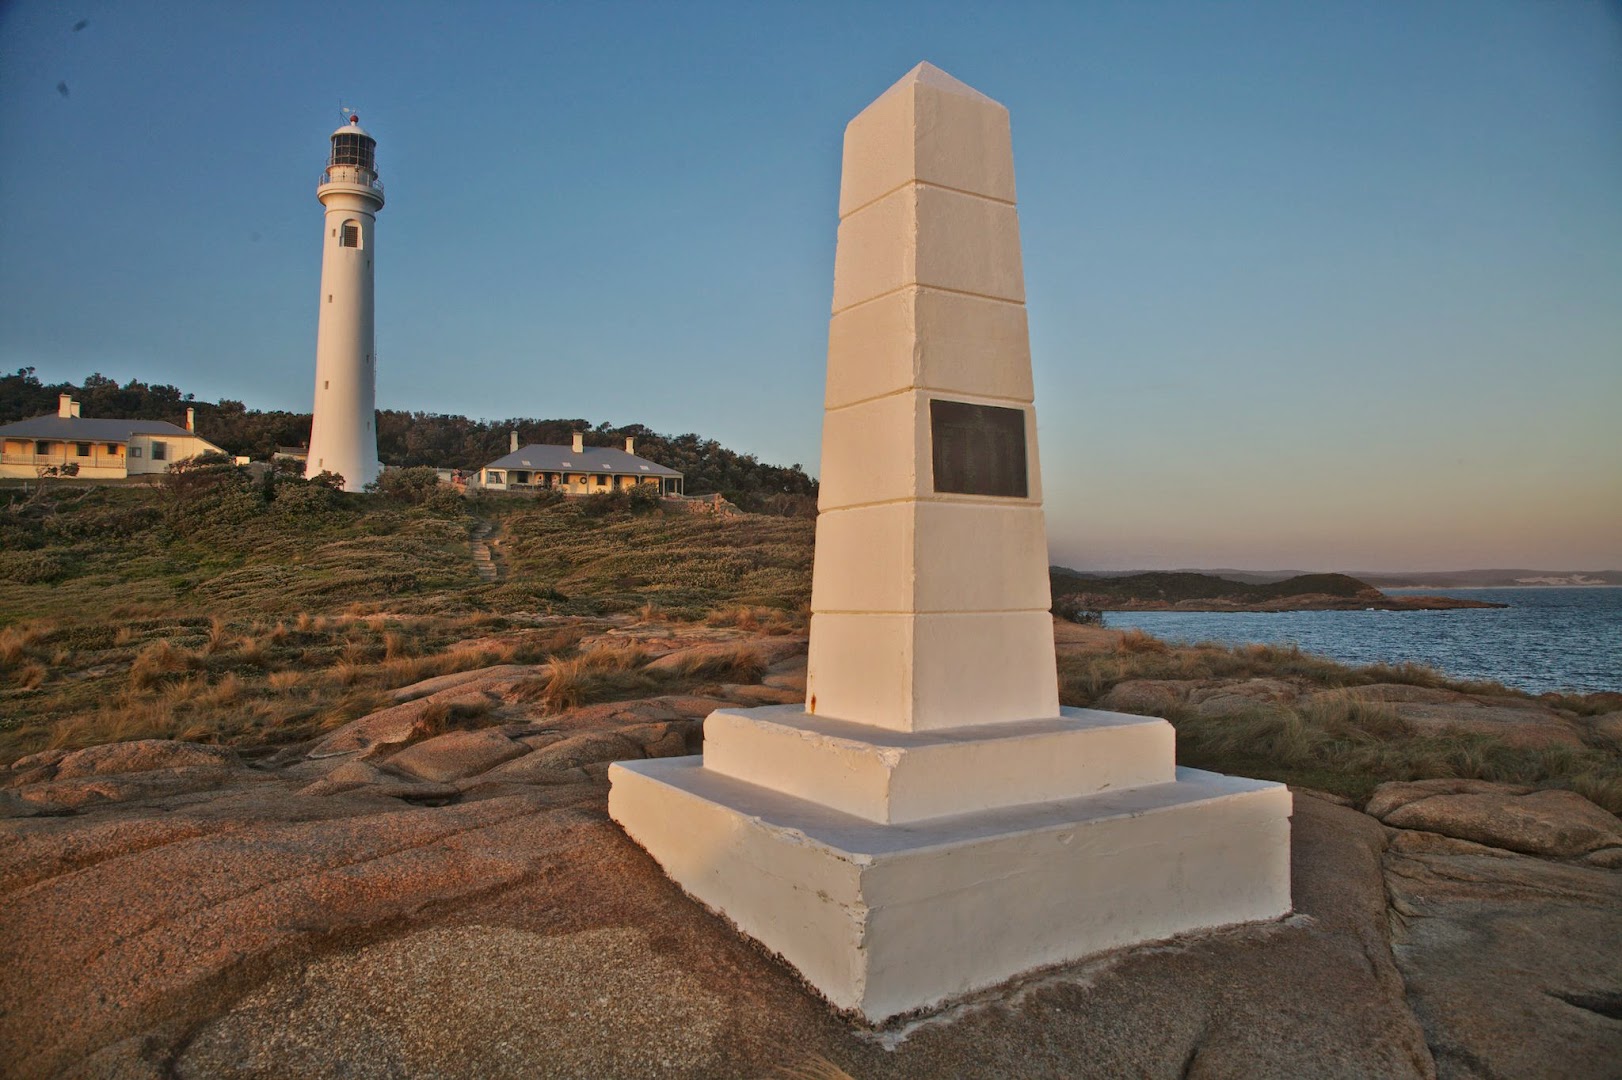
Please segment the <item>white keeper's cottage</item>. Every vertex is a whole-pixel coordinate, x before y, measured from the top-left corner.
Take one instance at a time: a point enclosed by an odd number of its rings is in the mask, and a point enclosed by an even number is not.
[[[35,479],[45,470],[60,470],[65,466],[77,466],[78,479],[122,479],[143,474],[163,474],[171,464],[210,452],[224,453],[223,449],[194,432],[195,411],[188,407],[185,427],[163,421],[81,417],[79,403],[63,393],[57,412],[0,426],[0,477]]]
[[[554,488],[567,494],[585,495],[650,485],[661,494],[683,494],[684,477],[682,473],[635,455],[633,438],[625,438],[625,448],[585,447],[581,433],[575,433],[570,447],[533,444],[520,447],[514,431],[510,453],[484,466],[479,473],[480,487],[496,491],[532,491],[544,488]]]

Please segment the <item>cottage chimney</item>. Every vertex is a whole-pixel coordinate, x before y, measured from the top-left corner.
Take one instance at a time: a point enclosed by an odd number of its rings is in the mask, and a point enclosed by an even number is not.
[[[509,453],[516,453],[519,449],[520,444],[518,432],[515,429],[510,432],[510,440]]]
[[[634,455],[634,437],[626,437],[625,442],[625,453]]]
[[[59,418],[71,418],[74,414],[74,404],[70,396],[62,393],[59,397],[59,409],[58,414]]]
[[[71,415],[75,418],[79,418],[81,414],[81,403],[73,400],[70,404]]]
[[[572,438],[572,449],[573,453],[578,454],[583,453],[583,434],[579,432],[574,432]]]
[[[185,428],[187,432],[195,433],[195,411],[194,407],[187,407],[186,414]]]

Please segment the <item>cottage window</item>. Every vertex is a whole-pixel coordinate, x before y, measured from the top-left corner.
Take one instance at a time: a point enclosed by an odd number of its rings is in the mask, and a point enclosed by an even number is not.
[[[76,456],[81,457],[91,457],[91,443],[76,443]]]
[[[128,456],[134,458],[140,458],[143,454],[143,449],[139,446],[133,445],[128,448]]]
[[[598,486],[606,486],[608,482],[608,478],[600,475],[596,477],[596,482]]]
[[[120,453],[119,444],[114,443],[105,444],[105,453],[112,456],[116,456]]]
[[[48,455],[50,452],[50,442],[46,440],[37,440],[35,444],[35,453],[37,456]]]
[[[151,445],[152,455],[152,460],[159,461],[167,460],[167,444],[161,441],[153,441]]]

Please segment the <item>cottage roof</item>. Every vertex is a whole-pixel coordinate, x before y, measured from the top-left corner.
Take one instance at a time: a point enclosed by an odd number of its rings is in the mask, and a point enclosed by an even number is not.
[[[100,418],[64,417],[53,413],[27,419],[0,426],[0,438],[14,438],[90,442],[127,442],[135,434],[180,437],[201,437],[175,424],[163,421]]]
[[[635,475],[680,478],[684,474],[617,448],[587,447],[577,454],[572,447],[530,444],[487,464],[485,468],[602,474]]]

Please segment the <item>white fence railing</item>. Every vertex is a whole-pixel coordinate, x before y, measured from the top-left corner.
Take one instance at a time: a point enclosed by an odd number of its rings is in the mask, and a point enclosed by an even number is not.
[[[367,176],[368,170],[347,166],[330,166],[321,173],[319,184],[324,185],[330,183],[347,183],[368,187],[384,194],[384,184],[376,178]]]

